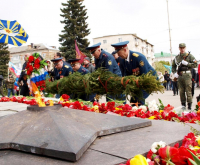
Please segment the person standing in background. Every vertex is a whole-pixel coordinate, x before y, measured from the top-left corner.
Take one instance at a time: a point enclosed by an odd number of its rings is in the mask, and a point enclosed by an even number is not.
[[[166,90],[170,90],[169,89],[170,78],[169,75],[167,71],[165,71],[164,80],[165,78],[166,84],[166,88],[165,86]]]
[[[192,98],[194,95],[194,91],[196,80],[196,71],[193,67],[191,70],[192,78]]]
[[[95,67],[90,63],[90,58],[89,57],[85,57],[83,62],[84,64],[83,68],[84,67],[85,68],[91,73],[95,71]]]
[[[191,69],[197,67],[197,62],[195,58],[190,52],[186,53],[186,44],[184,43],[180,43],[179,46],[180,55],[179,53],[174,59],[172,63],[172,71],[174,74],[175,78],[179,79],[178,80],[178,85],[180,96],[180,100],[183,107],[186,107],[186,101],[188,104],[188,109],[191,110],[192,104],[192,83],[191,79],[192,79]]]
[[[171,72],[170,77],[171,81],[173,85],[173,90],[172,88],[173,92],[173,96],[176,96],[176,93],[178,96],[178,90],[177,81],[175,79],[173,72]]]
[[[14,84],[15,80],[12,75],[13,74],[9,74],[9,78],[6,79],[7,86],[8,92],[8,97],[10,97],[11,92],[13,97],[14,95]]]
[[[2,97],[6,97],[5,96],[3,92],[3,79],[4,79],[2,75],[0,75],[0,95],[1,93]]]

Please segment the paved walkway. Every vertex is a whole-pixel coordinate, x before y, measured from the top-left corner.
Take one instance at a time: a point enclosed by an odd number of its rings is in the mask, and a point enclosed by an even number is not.
[[[180,95],[173,96],[173,91],[165,91],[163,94],[161,93],[150,95],[146,100],[146,102],[154,100],[156,100],[157,103],[159,103],[158,99],[161,99],[164,105],[170,104],[171,105],[175,107],[176,108],[180,106],[181,106],[180,97]],[[200,93],[200,88],[195,88],[195,91],[193,99],[192,109],[195,109],[197,102],[196,98]]]

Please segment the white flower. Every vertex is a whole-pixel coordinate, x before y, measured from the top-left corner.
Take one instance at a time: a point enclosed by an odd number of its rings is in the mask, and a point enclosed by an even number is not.
[[[152,161],[148,158],[147,157],[147,162],[151,162]]]
[[[138,107],[140,108],[138,109],[142,109],[143,112],[146,112],[147,111],[147,107],[143,105],[142,105]]]
[[[133,108],[132,106],[132,111],[135,111],[139,109],[137,108],[139,107],[135,106]]]
[[[162,148],[166,146],[166,143],[162,141],[158,142],[154,142],[151,147],[151,151],[154,153],[156,153],[160,147],[161,148]]]
[[[158,111],[159,109],[158,105],[157,105],[155,100],[151,100],[153,101],[148,102],[148,105],[149,111]]]

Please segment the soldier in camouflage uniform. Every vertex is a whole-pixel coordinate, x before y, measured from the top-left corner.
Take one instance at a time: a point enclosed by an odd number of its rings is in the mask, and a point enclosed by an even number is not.
[[[185,106],[186,108],[186,99],[185,92],[187,96],[188,109],[192,110],[191,109],[192,103],[192,95],[191,91],[192,87],[192,81],[191,68],[193,68],[197,67],[197,62],[194,56],[189,53],[187,53],[185,52],[186,48],[186,44],[184,43],[180,43],[179,46],[180,54],[175,57],[172,64],[172,72],[174,73],[174,77],[178,79],[178,86],[180,93],[180,98],[182,106]]]

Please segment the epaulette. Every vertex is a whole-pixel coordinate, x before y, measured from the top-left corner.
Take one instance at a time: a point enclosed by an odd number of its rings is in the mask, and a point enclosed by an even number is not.
[[[69,66],[67,65],[63,66],[66,68],[69,68]]]
[[[103,56],[107,57],[106,53],[105,55],[104,53]]]
[[[131,54],[135,57],[138,57],[140,55],[136,53]]]

